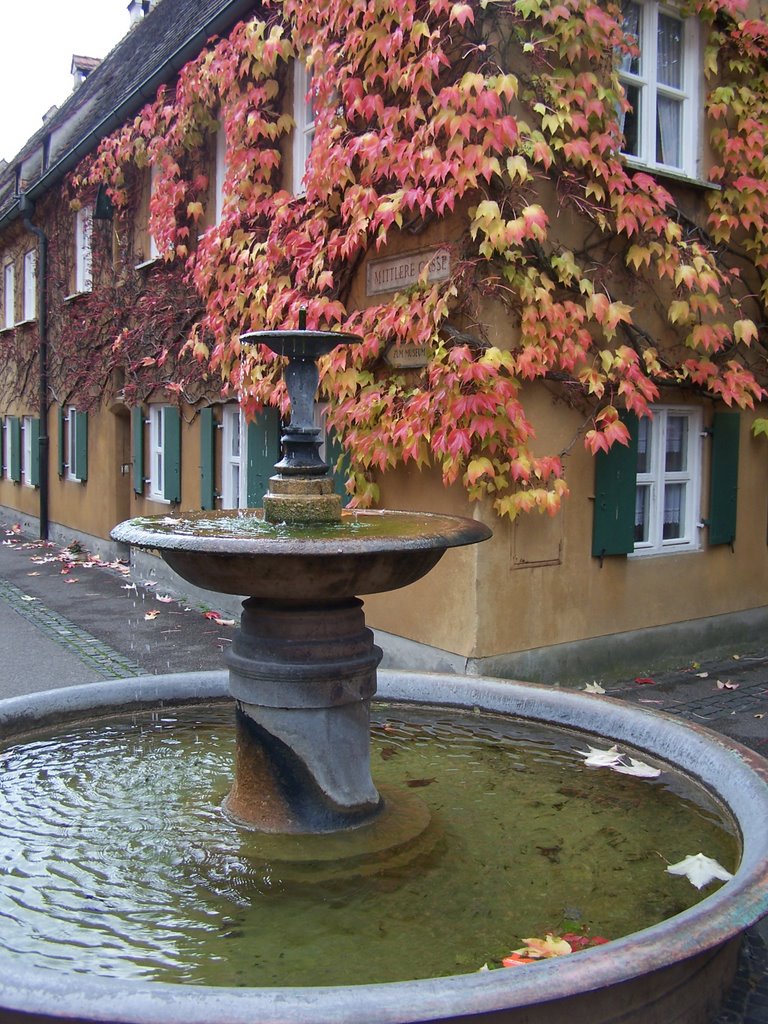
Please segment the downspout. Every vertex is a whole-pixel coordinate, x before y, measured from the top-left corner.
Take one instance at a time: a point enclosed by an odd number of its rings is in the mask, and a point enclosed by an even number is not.
[[[47,254],[48,240],[44,230],[32,223],[31,218],[34,212],[34,203],[27,195],[23,194],[19,197],[19,206],[25,228],[38,238],[37,285],[37,308],[39,344],[38,348],[39,366],[39,529],[40,540],[47,541],[49,533],[49,454],[48,413],[48,347],[47,314]]]

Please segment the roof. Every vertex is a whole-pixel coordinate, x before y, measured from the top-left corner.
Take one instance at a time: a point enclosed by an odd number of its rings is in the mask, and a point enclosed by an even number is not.
[[[183,65],[196,56],[210,37],[227,31],[239,20],[255,10],[258,0],[160,0],[89,74],[85,80],[47,120],[0,173],[0,228],[20,216],[20,194],[33,201],[57,183],[97,146],[100,140],[122,124],[153,98],[159,85],[173,78]]]

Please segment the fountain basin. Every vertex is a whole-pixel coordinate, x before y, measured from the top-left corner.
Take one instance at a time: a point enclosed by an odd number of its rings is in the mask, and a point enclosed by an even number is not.
[[[442,707],[480,708],[489,712],[584,731],[587,740],[624,743],[672,764],[701,783],[729,809],[741,832],[743,851],[740,867],[731,881],[687,912],[602,947],[525,968],[389,984],[320,988],[227,989],[124,981],[27,969],[0,953],[0,1021],[17,1022],[23,1012],[39,1023],[59,1020],[207,1024],[264,1021],[285,1024],[326,1024],[330,1021],[373,1024],[460,1019],[517,1024],[542,1024],[563,1018],[574,1022],[638,1024],[706,1022],[732,978],[740,933],[768,910],[768,764],[752,752],[712,732],[607,699],[531,685],[430,674],[380,672],[379,695],[384,700]],[[111,715],[130,709],[144,709],[226,698],[226,673],[201,673],[125,680],[55,691],[0,703],[0,738],[4,739],[49,725]],[[450,908],[446,908],[446,926],[450,928]]]
[[[387,511],[344,511],[341,523],[295,527],[265,523],[261,510],[192,513],[178,517],[141,517],[121,523],[111,531],[114,540],[159,551],[166,562],[185,580],[204,589],[285,603],[340,602],[356,596],[384,592],[416,582],[434,566],[447,548],[472,544],[492,536],[489,527],[471,519],[430,513]]]

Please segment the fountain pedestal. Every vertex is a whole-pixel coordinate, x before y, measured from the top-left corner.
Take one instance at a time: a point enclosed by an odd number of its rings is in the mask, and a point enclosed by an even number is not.
[[[251,598],[244,603],[240,629],[227,656],[231,693],[237,703],[236,782],[226,802],[227,813],[237,821],[265,832],[315,832],[334,831],[363,824],[378,812],[382,803],[370,774],[370,700],[376,689],[376,668],[382,656],[365,624],[361,601],[353,599],[338,605],[275,606],[273,602]]]

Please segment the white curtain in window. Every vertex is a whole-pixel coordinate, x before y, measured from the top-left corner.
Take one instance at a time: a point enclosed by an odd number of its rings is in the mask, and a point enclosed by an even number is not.
[[[664,496],[663,523],[663,537],[666,539],[680,537],[682,532],[681,526],[683,517],[685,485],[681,484],[669,484],[665,487]]]

